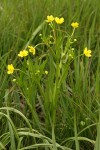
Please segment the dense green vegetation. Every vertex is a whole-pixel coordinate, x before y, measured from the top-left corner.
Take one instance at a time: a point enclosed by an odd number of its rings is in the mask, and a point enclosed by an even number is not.
[[[99,0],[32,0],[1,0],[0,3],[0,74],[0,144],[0,150],[32,150],[30,149],[43,150],[100,150],[100,12],[100,4]],[[64,18],[64,21],[61,25],[54,22],[50,24],[45,21],[48,15],[52,15],[55,17]],[[29,50],[29,46],[33,46],[37,52],[33,55],[30,52],[28,56],[22,58],[17,55],[23,50]],[[85,46],[92,51],[92,56],[88,58],[83,54]],[[14,70],[13,74],[7,74],[7,67],[9,64],[13,64]],[[71,25],[72,22],[79,22],[79,27],[74,29]]]

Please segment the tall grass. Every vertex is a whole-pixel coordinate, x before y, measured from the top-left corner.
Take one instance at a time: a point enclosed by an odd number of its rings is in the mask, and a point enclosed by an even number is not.
[[[100,102],[100,51],[99,53],[100,45],[100,12],[99,14],[100,4],[99,0],[92,1],[92,0],[85,1],[75,0],[62,0],[64,1],[56,0],[42,0],[42,2],[39,0],[0,0],[0,37],[1,35],[0,44],[0,110],[0,149],[18,150],[33,149],[57,150],[58,149],[69,150],[73,149],[74,150],[99,150],[100,144]],[[50,44],[48,43],[50,39],[49,35],[55,36],[55,35],[49,25],[45,22],[47,15],[51,15],[65,18],[64,24],[56,26],[56,44]],[[28,57],[28,63],[26,59],[21,59],[17,57],[20,50],[27,49],[28,45],[36,46],[36,55]],[[74,21],[79,22],[79,28],[75,30],[73,37],[78,40],[70,45],[69,39],[72,32],[72,27],[69,25]],[[65,57],[63,55],[63,51],[67,56],[69,48],[74,48],[74,59],[66,61]],[[15,70],[15,72],[12,76],[7,74],[7,65],[12,63],[19,70]],[[84,47],[87,47],[92,50],[92,57],[88,59],[84,56],[80,56],[83,52]],[[46,70],[49,74],[44,74]],[[53,40],[51,36],[51,43]],[[16,79],[15,83],[13,79]]]

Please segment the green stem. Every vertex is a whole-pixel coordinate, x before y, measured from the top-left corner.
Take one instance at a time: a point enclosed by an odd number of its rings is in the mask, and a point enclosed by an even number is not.
[[[52,125],[52,134],[53,146],[53,150],[57,150],[56,142],[54,129],[54,122]]]
[[[76,150],[80,150],[79,147],[78,136],[77,131],[77,127],[76,114],[76,110],[74,110],[74,127],[75,139]]]
[[[99,123],[97,127],[97,136],[95,146],[94,150],[100,150],[100,109],[99,111]]]
[[[74,27],[71,35],[71,37],[74,35],[75,29]]]

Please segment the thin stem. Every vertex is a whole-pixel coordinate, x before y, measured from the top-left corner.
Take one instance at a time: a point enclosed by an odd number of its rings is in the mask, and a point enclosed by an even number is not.
[[[80,150],[79,147],[78,136],[77,132],[77,128],[76,115],[76,110],[74,110],[74,127],[75,139],[76,150]]]
[[[52,124],[52,136],[53,146],[53,150],[57,150],[56,142],[54,129],[54,124]]]

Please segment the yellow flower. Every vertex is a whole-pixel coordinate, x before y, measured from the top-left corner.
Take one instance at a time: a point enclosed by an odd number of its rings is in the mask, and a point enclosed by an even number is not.
[[[55,22],[58,24],[62,24],[64,22],[64,18],[61,18],[55,17]]]
[[[91,53],[92,51],[87,49],[87,46],[84,50],[84,55],[88,57],[91,57]]]
[[[7,74],[12,74],[14,72],[14,68],[12,64],[10,64],[7,66],[8,72],[7,70]]]
[[[45,72],[46,76],[48,73],[48,71],[46,69]]]
[[[36,52],[34,47],[30,46],[28,46],[29,50],[29,52],[33,53],[33,55],[35,55],[35,51]]]
[[[47,18],[46,22],[50,22],[54,21],[54,19],[53,15],[49,15],[51,16],[47,16]]]
[[[71,26],[74,28],[78,28],[79,27],[79,23],[77,22],[72,22]]]
[[[18,56],[20,57],[24,57],[28,55],[28,51],[27,50],[23,50],[19,52]]]

